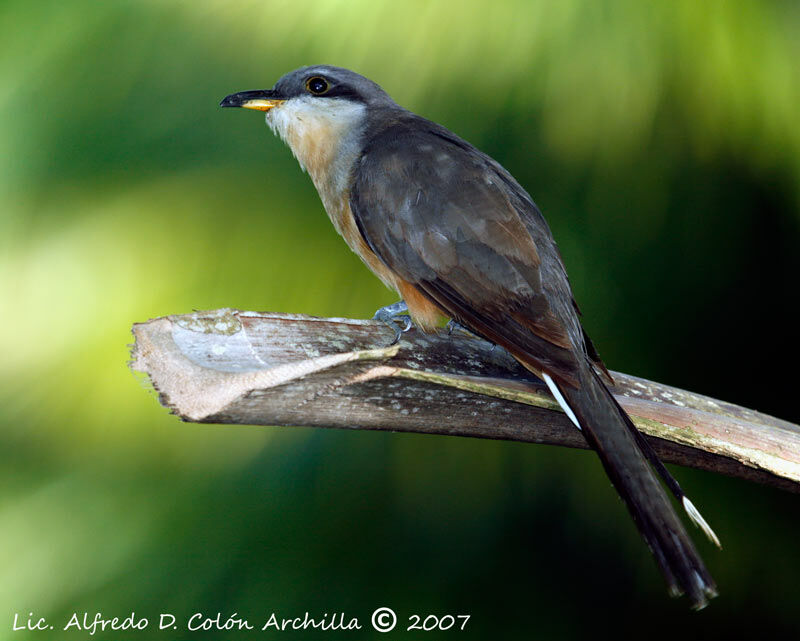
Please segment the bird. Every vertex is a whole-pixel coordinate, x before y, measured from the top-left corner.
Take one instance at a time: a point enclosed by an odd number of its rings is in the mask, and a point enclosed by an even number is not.
[[[305,66],[285,74],[269,89],[236,92],[225,97],[219,105],[264,111],[267,125],[284,141],[315,186],[333,226],[350,248],[383,283],[398,293],[402,301],[379,310],[375,317],[390,321],[407,313],[420,330],[431,333],[446,319],[505,349],[523,366],[544,382],[561,408],[598,455],[607,474],[653,554],[672,596],[687,595],[694,610],[702,608],[717,594],[717,587],[664,489],[669,489],[694,523],[719,547],[719,539],[608,389],[614,382],[583,327],[562,257],[543,214],[528,193],[501,164],[443,126],[401,107],[375,82],[349,69],[328,65]]]

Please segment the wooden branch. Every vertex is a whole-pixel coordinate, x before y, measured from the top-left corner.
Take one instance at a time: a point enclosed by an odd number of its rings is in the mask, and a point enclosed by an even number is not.
[[[516,363],[504,350],[462,333],[425,335],[413,329],[392,347],[393,332],[381,322],[221,309],[159,318],[133,326],[132,368],[148,374],[163,403],[184,421],[390,430],[510,440],[587,448],[585,440],[564,415],[541,382]],[[800,427],[757,412],[672,387],[614,372],[616,397],[664,460],[800,491]]]

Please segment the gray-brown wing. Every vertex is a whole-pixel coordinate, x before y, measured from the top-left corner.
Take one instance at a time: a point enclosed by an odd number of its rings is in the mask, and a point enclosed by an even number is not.
[[[545,371],[567,383],[575,384],[576,357],[585,351],[582,331],[563,264],[545,221],[528,195],[501,166],[446,130],[421,119],[408,123],[398,123],[372,138],[356,168],[350,202],[358,227],[371,249],[393,271],[419,289],[462,324],[506,348],[534,368]]]

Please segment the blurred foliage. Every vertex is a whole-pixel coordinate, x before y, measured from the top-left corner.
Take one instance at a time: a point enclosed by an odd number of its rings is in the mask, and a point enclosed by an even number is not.
[[[800,184],[800,6],[795,2],[720,1],[382,2],[366,1],[4,1],[0,6],[0,461],[0,599],[4,630],[30,610],[62,626],[73,611],[157,618],[158,612],[243,614],[251,620],[344,610],[366,622],[373,608],[389,604],[400,613],[472,613],[464,638],[584,638],[589,634],[660,637],[796,633],[797,499],[791,495],[706,473],[675,471],[727,545],[720,554],[699,543],[724,595],[700,616],[666,597],[653,563],[590,453],[449,438],[179,424],[126,368],[130,323],[163,314],[224,306],[363,318],[394,299],[336,237],[306,176],[252,112],[221,112],[215,105],[228,92],[269,86],[288,69],[320,62],[351,67],[378,81],[402,104],[453,129],[501,161],[540,202],[562,249],[587,325],[609,366],[798,420],[794,367],[799,353],[789,315],[797,296]],[[152,638],[149,633],[95,634],[99,638]],[[14,638],[47,638],[47,633],[17,633]],[[249,638],[255,632],[204,637]]]

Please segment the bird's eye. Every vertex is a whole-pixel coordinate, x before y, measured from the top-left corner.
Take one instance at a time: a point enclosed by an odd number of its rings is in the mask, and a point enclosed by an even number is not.
[[[306,87],[309,92],[315,95],[322,95],[326,93],[330,88],[328,82],[324,78],[320,77],[310,77],[306,82]]]

